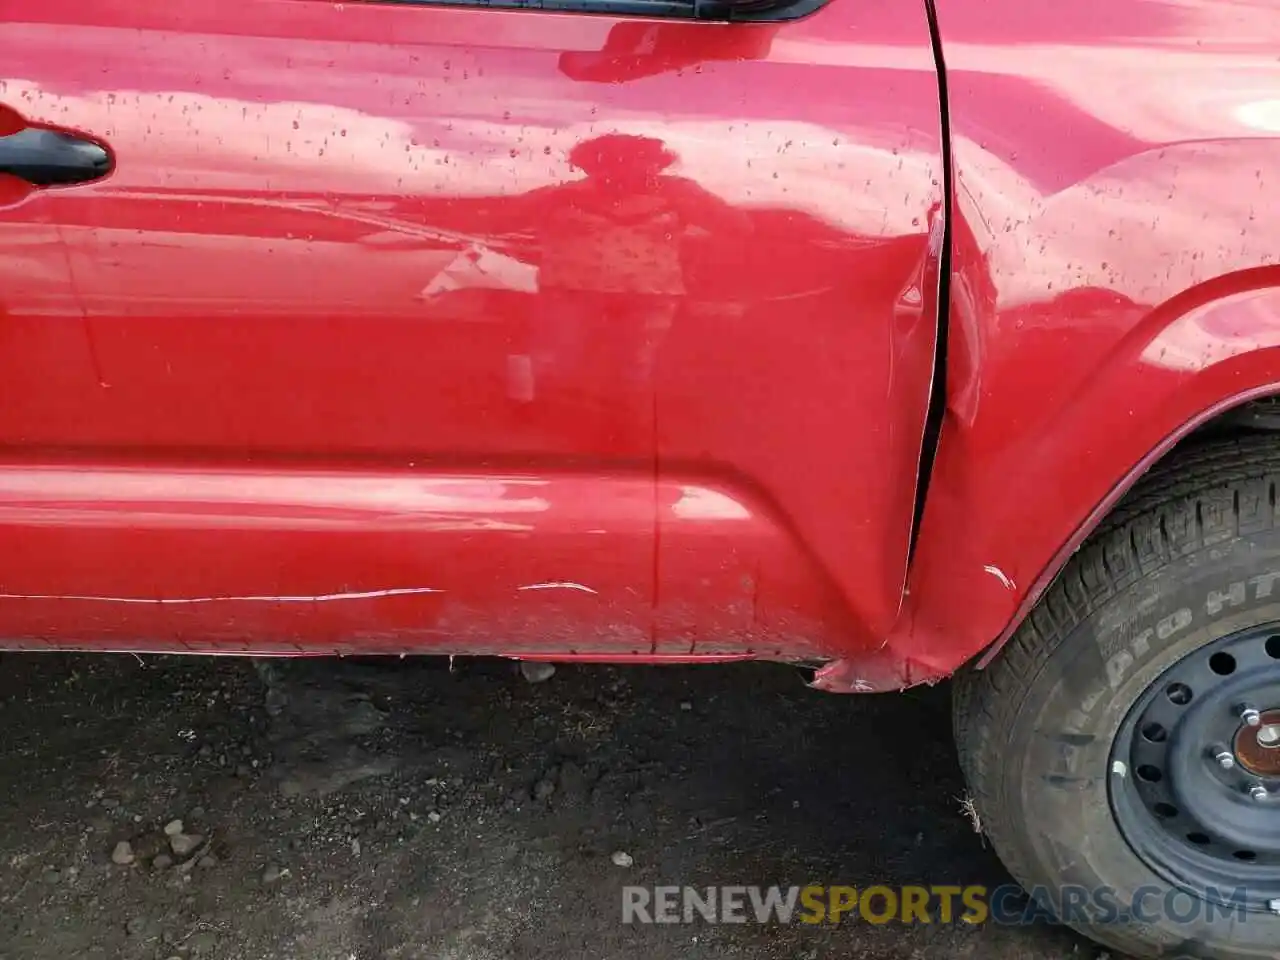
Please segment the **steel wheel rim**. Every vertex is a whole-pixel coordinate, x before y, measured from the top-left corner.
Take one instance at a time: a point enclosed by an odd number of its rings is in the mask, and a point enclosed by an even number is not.
[[[1256,739],[1259,731],[1268,739],[1274,732],[1272,718],[1280,717],[1280,622],[1232,633],[1181,658],[1147,688],[1128,713],[1115,738],[1110,759],[1110,803],[1117,825],[1134,853],[1160,877],[1199,899],[1227,902],[1242,888],[1247,909],[1274,912],[1274,903],[1280,900],[1280,749]],[[1257,726],[1250,725],[1249,709],[1257,710]]]

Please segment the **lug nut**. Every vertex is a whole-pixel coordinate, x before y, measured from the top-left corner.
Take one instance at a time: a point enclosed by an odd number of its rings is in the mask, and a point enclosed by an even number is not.
[[[1263,801],[1268,799],[1270,795],[1266,787],[1260,784],[1255,784],[1249,788],[1249,794],[1254,801]]]
[[[1247,706],[1241,708],[1240,719],[1246,725],[1252,727],[1257,727],[1261,725],[1261,713],[1255,708]]]
[[[1234,768],[1236,763],[1234,755],[1229,751],[1224,749],[1215,753],[1214,758],[1223,770],[1230,770]]]

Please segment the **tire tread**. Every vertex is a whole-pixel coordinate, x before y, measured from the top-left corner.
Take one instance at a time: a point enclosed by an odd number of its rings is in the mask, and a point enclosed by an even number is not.
[[[1027,886],[1053,881],[1035,874],[1029,845],[1020,826],[1020,813],[1006,803],[1001,767],[1009,731],[1013,729],[1035,679],[1071,634],[1098,609],[1142,579],[1158,576],[1172,560],[1219,542],[1277,527],[1276,487],[1280,479],[1280,443],[1270,435],[1259,434],[1183,446],[1155,466],[1122,500],[1069,561],[993,662],[983,670],[967,669],[955,678],[953,701],[954,724],[961,763],[983,828],[1014,877]],[[1113,945],[1125,948],[1123,935]]]

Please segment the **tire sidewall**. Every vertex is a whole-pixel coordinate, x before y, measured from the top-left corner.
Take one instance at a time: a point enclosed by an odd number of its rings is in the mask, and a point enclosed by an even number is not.
[[[1157,572],[1134,583],[1094,609],[1063,639],[1028,686],[1011,737],[1003,779],[1007,808],[1023,812],[1034,872],[1059,884],[1112,890],[1123,904],[1140,888],[1172,886],[1137,858],[1121,833],[1110,808],[1111,750],[1118,730],[1135,702],[1173,664],[1219,638],[1262,623],[1280,622],[1280,530],[1238,539],[1174,559]],[[1157,955],[1228,958],[1280,956],[1280,917],[1251,911],[1246,918],[1200,909],[1195,920],[1180,922],[1168,917],[1150,924],[1134,920],[1115,925],[1079,927],[1087,934],[1123,949],[1142,948]]]

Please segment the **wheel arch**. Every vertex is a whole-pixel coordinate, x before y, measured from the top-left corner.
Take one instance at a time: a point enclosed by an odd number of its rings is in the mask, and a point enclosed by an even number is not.
[[[1095,367],[1066,404],[1029,412],[1003,396],[994,381],[977,386],[962,381],[950,391],[968,404],[981,394],[975,413],[954,403],[948,410],[903,612],[881,651],[892,664],[896,688],[942,679],[967,663],[987,664],[1023,622],[1081,544],[1095,532],[1120,501],[1154,467],[1177,455],[1179,445],[1200,431],[1217,428],[1252,429],[1239,418],[1254,403],[1280,397],[1280,275],[1271,267],[1220,277],[1162,304],[1111,338],[1097,337]],[[1020,436],[1005,442],[998,420],[1019,422]],[[962,352],[956,364],[980,373],[984,366]],[[998,345],[987,330],[986,349]]]
[[[1129,493],[1156,469],[1169,467],[1186,447],[1203,435],[1258,432],[1274,434],[1280,444],[1280,410],[1272,412],[1266,409],[1267,401],[1280,401],[1280,367],[1274,381],[1259,385],[1222,398],[1199,411],[1172,430],[1155,446],[1147,450],[1080,522],[1033,583],[999,636],[982,651],[975,664],[980,668],[988,665],[1027,618],[1079,548],[1104,526]]]

